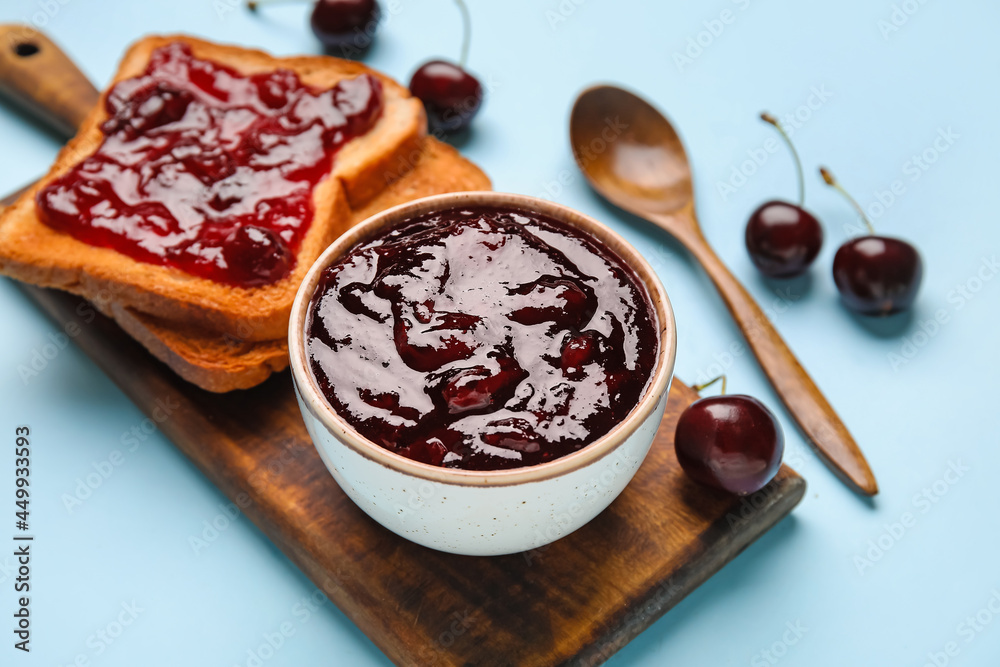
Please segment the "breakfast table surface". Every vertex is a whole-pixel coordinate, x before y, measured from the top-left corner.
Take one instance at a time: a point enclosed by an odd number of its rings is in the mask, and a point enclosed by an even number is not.
[[[847,0],[837,3],[743,0],[691,3],[630,0],[473,0],[469,67],[486,86],[486,102],[470,133],[454,142],[492,177],[495,189],[544,197],[591,214],[619,232],[648,258],[670,293],[678,328],[677,378],[693,385],[725,372],[731,392],[755,395],[774,410],[786,434],[785,460],[809,482],[806,497],[793,513],[608,661],[612,665],[996,665],[1000,659],[1000,521],[997,510],[1000,277],[997,90],[990,82],[1000,67],[1000,4],[983,0]],[[22,655],[5,629],[0,665],[388,665],[388,660],[247,518],[233,513],[228,501],[10,280],[2,279],[0,289],[0,499],[14,532],[15,427],[28,424],[32,433],[32,652]],[[568,145],[568,114],[577,92],[596,82],[614,82],[641,93],[669,115],[685,141],[695,178],[697,208],[707,239],[766,312],[858,440],[877,476],[881,493],[870,501],[851,493],[818,459],[778,400],[707,277],[678,244],[641,221],[602,202],[577,171]],[[251,15],[239,0],[3,0],[0,23],[23,22],[44,29],[99,87],[107,84],[126,45],[145,34],[181,32],[284,54],[319,52],[304,4],[277,4]],[[838,245],[861,232],[856,214],[816,175],[819,164],[828,165],[868,212],[878,232],[914,242],[925,260],[924,283],[913,311],[878,320],[855,316],[840,304],[830,269]],[[794,163],[771,129],[757,118],[764,109],[779,117],[792,134],[805,166],[807,206],[825,225],[825,246],[807,276],[779,283],[761,278],[744,250],[744,223],[760,202],[796,196]],[[451,0],[382,0],[383,20],[364,62],[405,82],[420,62],[435,57],[457,59],[462,39],[462,19]],[[23,112],[0,108],[0,188],[12,192],[45,172],[61,141]],[[15,603],[16,561],[6,546],[0,552],[0,611],[9,622]]]

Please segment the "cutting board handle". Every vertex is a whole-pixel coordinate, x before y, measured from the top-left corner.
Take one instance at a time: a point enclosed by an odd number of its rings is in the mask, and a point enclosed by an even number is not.
[[[98,103],[99,93],[68,56],[44,34],[31,26],[22,24],[1,24],[0,29],[0,93],[23,107],[30,113],[38,117],[66,138],[74,135],[88,113]]]

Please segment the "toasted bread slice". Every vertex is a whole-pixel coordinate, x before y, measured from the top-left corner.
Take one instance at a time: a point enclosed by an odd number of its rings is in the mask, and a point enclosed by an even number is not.
[[[272,341],[249,342],[234,336],[223,336],[176,325],[133,310],[112,304],[109,314],[130,334],[183,378],[209,391],[222,392],[252,387],[264,381],[270,374],[284,369],[288,364],[287,335]],[[476,166],[459,155],[455,149],[432,138],[427,138],[423,149],[411,163],[412,168],[368,203],[351,213],[350,224],[355,224],[383,210],[414,199],[435,194],[467,190],[488,190],[491,186],[488,177]]]
[[[251,342],[195,330],[176,330],[170,324],[112,303],[110,314],[123,329],[184,379],[206,390],[218,393],[253,387],[265,381],[272,373],[284,370],[290,364],[286,339]]]
[[[220,45],[185,36],[146,37],[129,48],[112,83],[143,74],[153,50],[178,40],[189,45],[195,57],[223,63],[246,75],[281,68],[293,70],[306,85],[327,89],[341,80],[368,73],[382,80],[386,103],[381,117],[369,132],[347,143],[336,155],[331,175],[314,187],[314,219],[298,250],[296,266],[288,277],[272,285],[253,288],[238,288],[197,277],[174,268],[140,262],[111,249],[92,246],[47,226],[38,219],[35,197],[38,191],[96,150],[103,138],[100,127],[107,118],[104,102],[107,90],[74,139],[61,152],[50,172],[0,216],[0,272],[26,282],[66,290],[90,299],[113,302],[125,308],[209,332],[232,333],[239,327],[242,340],[265,341],[284,337],[294,293],[312,262],[349,224],[352,208],[363,208],[397,173],[397,164],[420,152],[427,127],[422,103],[396,82],[358,63],[322,56],[276,58],[262,52],[233,46]]]

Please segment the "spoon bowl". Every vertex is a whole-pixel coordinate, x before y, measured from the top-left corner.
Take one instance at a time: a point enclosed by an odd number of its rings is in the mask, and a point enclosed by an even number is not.
[[[667,214],[677,211],[693,200],[692,176],[684,148],[674,128],[660,112],[644,100],[630,92],[613,86],[595,86],[584,91],[575,104],[570,121],[572,145],[577,161],[589,180],[604,197],[626,210],[641,210]]]
[[[684,245],[700,263],[717,288],[769,380],[810,443],[829,466],[848,486],[869,497],[878,493],[877,483],[867,461],[843,423],[752,297],[719,259],[702,234],[695,214],[693,180],[689,162],[678,133],[664,115],[642,97],[613,85],[599,85],[584,90],[575,101],[570,120],[570,138],[574,157],[591,186],[611,203],[664,229]]]

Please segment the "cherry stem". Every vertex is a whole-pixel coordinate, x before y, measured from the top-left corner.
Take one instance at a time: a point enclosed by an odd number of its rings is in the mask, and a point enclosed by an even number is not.
[[[721,388],[720,395],[726,395],[726,375],[722,374],[707,382],[702,384],[693,386],[692,389],[697,392],[699,392],[721,380],[722,383]]]
[[[462,15],[463,25],[463,39],[460,56],[459,65],[464,70],[468,60],[468,55],[471,38],[471,17],[467,6],[463,0],[454,0],[459,8]]]
[[[873,226],[869,220],[863,209],[853,197],[842,187],[829,170],[825,167],[820,167],[819,171],[825,183],[839,191],[852,205],[868,229],[870,234],[874,235],[875,231]]]
[[[792,154],[796,164],[799,190],[799,200],[798,204],[800,208],[804,205],[804,175],[800,159],[794,146],[790,138],[778,120],[774,116],[767,112],[763,112],[759,115],[761,119],[775,127],[788,146]]]
[[[272,5],[281,2],[301,2],[304,0],[247,0],[247,9],[253,12],[257,11],[257,8],[262,5]]]
[[[248,0],[247,5],[248,10],[255,11],[261,5],[282,3],[291,2],[301,2],[304,0]]]

